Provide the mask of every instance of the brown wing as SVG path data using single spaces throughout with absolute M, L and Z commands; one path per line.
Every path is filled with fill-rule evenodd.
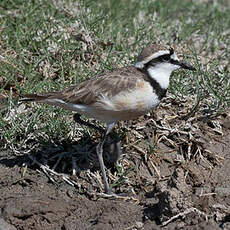
M 124 68 L 110 72 L 106 74 L 95 77 L 80 83 L 76 86 L 73 86 L 60 93 L 60 97 L 57 97 L 67 102 L 79 104 L 90 104 L 95 103 L 100 95 L 103 95 L 110 98 L 122 91 L 126 91 L 135 88 L 137 83 L 138 79 L 143 79 L 143 73 L 139 71 L 133 67 L 127 67 L 129 68 Z M 58 98 L 53 95 L 49 98 Z

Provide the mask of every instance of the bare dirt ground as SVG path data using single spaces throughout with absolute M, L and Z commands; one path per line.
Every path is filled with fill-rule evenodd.
M 99 194 L 104 191 L 96 160 L 94 146 L 99 137 L 98 132 L 90 139 L 88 135 L 82 137 L 79 141 L 45 145 L 32 143 L 34 150 L 29 154 L 16 154 L 9 150 L 0 152 L 0 211 L 0 229 L 35 229 L 56 230 L 125 229 L 129 230 L 138 229 L 230 229 L 230 156 L 230 115 L 229 110 L 215 118 L 203 116 L 201 112 L 185 116 L 190 109 L 187 107 L 188 103 L 178 103 L 169 97 L 153 114 L 143 117 L 136 121 L 124 122 L 118 129 L 122 140 L 123 152 L 121 159 L 114 165 L 107 155 L 107 164 L 110 183 L 116 193 L 131 191 L 127 198 L 112 199 L 106 198 Z M 106 150 L 110 155 L 112 150 Z

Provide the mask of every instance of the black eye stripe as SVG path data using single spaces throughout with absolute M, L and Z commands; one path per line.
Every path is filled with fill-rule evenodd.
M 171 58 L 170 54 L 166 54 L 159 57 L 160 62 L 161 61 L 169 61 Z
M 171 59 L 170 62 L 171 63 L 175 65 L 179 65 L 181 63 L 177 60 Z
M 170 62 L 171 64 L 171 59 L 172 61 L 171 56 L 170 54 L 165 54 L 163 55 L 162 55 L 154 59 L 147 63 L 145 64 L 149 64 L 154 66 L 155 65 L 160 62 Z

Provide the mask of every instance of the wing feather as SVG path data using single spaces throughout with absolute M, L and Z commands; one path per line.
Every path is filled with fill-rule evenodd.
M 142 79 L 143 81 L 143 76 L 141 72 L 140 72 L 134 68 L 123 68 L 119 70 L 113 71 L 107 74 L 96 76 L 95 77 L 80 83 L 76 86 L 72 86 L 61 93 L 59 98 L 67 102 L 77 104 L 82 104 L 89 105 L 97 102 L 99 98 L 103 95 L 104 97 L 111 98 L 116 95 L 123 91 L 131 90 L 135 88 L 138 80 Z M 56 97 L 54 95 L 50 97 Z

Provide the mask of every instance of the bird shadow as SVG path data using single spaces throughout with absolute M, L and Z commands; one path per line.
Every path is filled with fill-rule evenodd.
M 58 173 L 71 174 L 75 170 L 78 174 L 82 171 L 88 170 L 95 171 L 100 169 L 98 158 L 97 159 L 96 147 L 98 143 L 93 140 L 88 134 L 84 134 L 78 141 L 65 140 L 61 142 L 59 141 L 45 142 L 41 141 L 37 141 L 34 145 L 36 145 L 29 153 L 21 155 L 16 155 L 10 154 L 8 150 L 5 152 L 1 151 L 0 164 L 4 165 L 7 167 L 13 168 L 16 164 L 21 167 L 24 163 L 30 168 L 35 169 L 40 168 L 44 166 Z M 109 134 L 103 148 L 103 156 L 105 164 L 107 168 L 114 168 L 114 164 L 120 157 L 122 153 L 121 146 L 121 141 L 119 136 L 115 132 L 110 134 Z

